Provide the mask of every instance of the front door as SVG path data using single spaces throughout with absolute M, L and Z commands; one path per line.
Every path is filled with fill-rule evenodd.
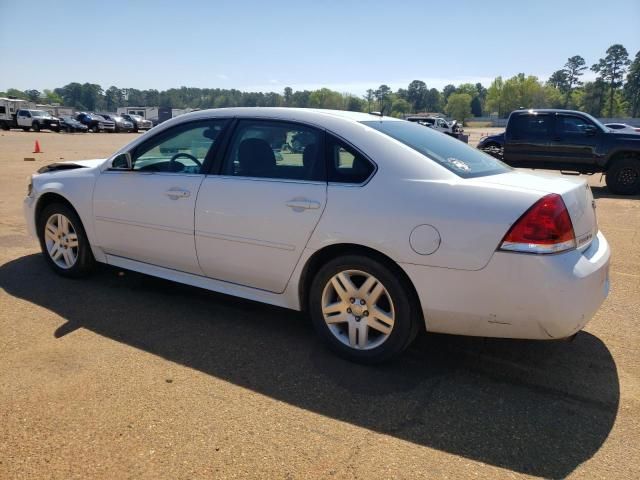
M 580 116 L 565 114 L 560 114 L 556 116 L 556 133 L 552 140 L 552 146 L 558 161 L 565 168 L 570 169 L 574 167 L 577 169 L 588 168 L 596 163 L 599 138 L 603 131 L 587 119 Z
M 226 152 L 220 175 L 207 176 L 201 186 L 196 205 L 195 220 L 195 239 L 199 263 L 205 274 L 212 278 L 278 293 L 283 291 L 324 209 L 327 188 L 323 154 L 323 132 L 311 127 L 288 122 L 257 120 L 240 120 Z
M 111 168 L 103 172 L 98 178 L 94 192 L 94 212 L 96 235 L 100 246 L 106 253 L 176 270 L 197 274 L 202 274 L 198 264 L 194 242 L 194 212 L 197 194 L 204 177 L 204 171 L 216 147 L 216 141 L 228 121 L 220 119 L 190 122 L 161 132 L 139 146 L 132 153 L 132 169 L 127 169 L 123 155 L 115 158 Z

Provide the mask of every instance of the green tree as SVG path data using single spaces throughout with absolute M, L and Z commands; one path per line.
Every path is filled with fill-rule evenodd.
M 487 91 L 486 103 L 486 107 L 489 112 L 493 112 L 497 113 L 499 117 L 503 118 L 506 112 L 504 108 L 502 98 L 504 87 L 504 83 L 502 77 L 498 75 L 494 80 Z
M 472 97 L 466 93 L 452 93 L 449 97 L 446 105 L 445 112 L 451 117 L 464 123 L 467 118 L 471 117 L 471 105 Z
M 41 93 L 37 90 L 33 89 L 29 89 L 24 91 L 24 93 L 29 101 L 34 102 L 36 103 L 41 101 Z
M 26 100 L 28 99 L 27 95 L 23 91 L 13 88 L 9 88 L 6 92 L 6 96 L 10 98 L 15 98 L 19 99 Z
M 323 88 L 311 92 L 309 100 L 309 106 L 313 108 L 339 109 L 343 109 L 343 100 L 342 95 L 338 92 L 333 91 L 327 88 Z
M 284 92 L 284 103 L 287 107 L 291 106 L 291 102 L 293 94 L 293 91 L 291 87 L 285 87 Z
M 404 114 L 409 113 L 411 109 L 411 104 L 406 100 L 401 98 L 397 98 L 392 102 L 391 113 L 392 116 L 400 117 Z
M 635 56 L 635 58 L 631 64 L 628 71 L 627 80 L 624 89 L 626 99 L 629 105 L 629 114 L 633 117 L 640 116 L 640 50 Z
M 564 70 L 566 77 L 567 90 L 565 93 L 565 100 L 564 104 L 565 108 L 568 106 L 571 95 L 575 87 L 579 87 L 583 84 L 580 78 L 583 74 L 583 71 L 587 69 L 585 60 L 581 55 L 576 55 L 569 58 L 568 59 L 564 66 Z
M 378 103 L 378 107 L 381 112 L 389 107 L 390 103 L 389 98 L 391 94 L 391 88 L 385 84 L 383 84 L 373 93 Z
M 432 88 L 426 93 L 425 106 L 425 110 L 429 112 L 441 112 L 443 109 L 443 105 L 442 96 L 438 89 Z
M 608 114 L 611 118 L 614 114 L 614 102 L 615 92 L 621 87 L 626 68 L 631 62 L 628 57 L 628 53 L 624 46 L 620 44 L 614 44 L 607 49 L 605 57 L 600 59 L 598 63 L 594 64 L 590 69 L 599 74 L 598 78 L 609 85 L 609 109 Z
M 364 98 L 367 104 L 367 111 L 371 113 L 371 106 L 374 99 L 374 91 L 373 89 L 369 89 L 366 91 L 366 95 L 362 98 Z
M 347 95 L 345 99 L 345 109 L 349 111 L 353 111 L 360 112 L 364 111 L 366 104 L 365 100 L 359 98 L 351 95 Z
M 45 100 L 47 104 L 59 104 L 59 105 L 63 103 L 63 99 L 58 94 L 51 90 L 45 89 L 43 90 L 44 100 Z
M 569 87 L 567 73 L 563 68 L 554 72 L 550 77 L 547 82 L 548 85 L 558 90 L 564 94 L 569 91 Z
M 116 111 L 119 106 L 123 106 L 124 102 L 123 92 L 115 86 L 111 86 L 106 90 L 105 95 L 105 108 L 109 111 Z
M 456 88 L 453 84 L 448 84 L 443 88 L 442 97 L 443 95 L 443 100 L 446 104 L 450 95 L 456 92 Z
M 604 81 L 598 78 L 594 81 L 585 83 L 578 100 L 578 108 L 594 116 L 598 117 L 602 116 L 606 94 L 606 85 Z
M 426 107 L 426 98 L 428 90 L 426 83 L 420 80 L 413 80 L 408 86 L 406 99 L 410 104 L 414 112 L 418 112 Z

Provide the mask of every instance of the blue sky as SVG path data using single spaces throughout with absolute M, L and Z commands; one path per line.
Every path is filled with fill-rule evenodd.
M 358 95 L 385 82 L 394 89 L 406 86 L 412 79 L 423 79 L 429 87 L 442 88 L 446 83 L 481 82 L 487 86 L 496 75 L 507 77 L 522 71 L 545 79 L 571 56 L 580 53 L 590 66 L 598 60 L 612 43 L 622 43 L 633 57 L 640 48 L 640 0 L 590 1 L 468 1 L 464 0 L 374 1 L 248 1 L 202 1 L 188 0 L 158 1 L 84 0 L 22 1 L 0 0 L 0 16 L 3 26 L 0 30 L 0 89 L 56 88 L 72 81 L 98 83 L 106 89 L 110 86 L 163 89 L 182 86 L 236 88 L 243 90 L 280 91 L 287 85 L 295 89 L 327 87 Z

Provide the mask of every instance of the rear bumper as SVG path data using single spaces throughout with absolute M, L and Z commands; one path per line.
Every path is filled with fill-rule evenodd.
M 417 290 L 423 309 L 427 330 L 435 332 L 477 336 L 540 339 L 556 339 L 568 337 L 581 330 L 592 317 L 606 298 L 609 291 L 609 274 L 610 248 L 604 236 L 599 232 L 589 248 L 583 252 L 576 250 L 554 255 L 532 255 L 504 252 L 496 252 L 487 266 L 479 271 L 467 271 L 402 264 Z

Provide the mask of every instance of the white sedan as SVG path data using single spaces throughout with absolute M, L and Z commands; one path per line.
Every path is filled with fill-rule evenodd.
M 420 329 L 453 334 L 534 339 L 561 339 L 575 334 L 590 320 L 608 294 L 609 245 L 597 226 L 593 196 L 583 179 L 541 176 L 515 171 L 495 159 L 452 138 L 410 122 L 365 113 L 279 108 L 235 108 L 194 112 L 163 123 L 106 159 L 52 164 L 33 175 L 23 210 L 31 233 L 39 239 L 45 259 L 58 274 L 74 277 L 85 275 L 99 262 L 231 295 L 308 312 L 320 336 L 341 355 L 360 362 L 381 362 L 405 350 Z

